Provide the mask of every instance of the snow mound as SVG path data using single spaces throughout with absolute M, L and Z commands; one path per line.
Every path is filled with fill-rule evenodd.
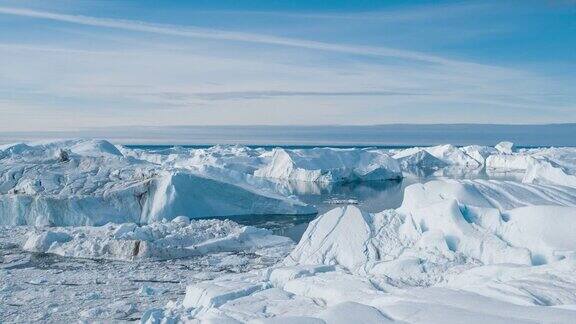
M 143 258 L 162 259 L 168 259 L 198 256 L 211 253 L 228 252 L 284 253 L 293 247 L 293 243 L 289 238 L 272 235 L 270 231 L 248 226 L 242 226 L 228 220 L 190 220 L 186 217 L 180 216 L 169 222 L 152 223 L 140 226 L 133 223 L 115 224 L 109 224 L 99 227 L 72 227 L 39 229 L 30 234 L 22 249 L 32 252 L 50 253 L 68 257 L 96 259 L 131 260 Z
M 358 149 L 313 148 L 315 149 L 298 150 L 274 149 L 268 164 L 256 170 L 253 174 L 258 177 L 315 182 L 340 182 L 362 180 L 366 181 L 373 180 L 401 179 L 400 169 L 397 162 L 386 154 Z
M 70 151 L 75 154 L 86 156 L 122 156 L 122 153 L 118 149 L 118 148 L 109 142 L 104 140 L 87 140 L 83 141 L 80 141 L 70 147 Z
M 347 207 L 331 211 L 313 222 L 295 249 L 285 260 L 286 265 L 303 264 L 325 264 L 341 266 L 349 271 L 362 274 L 369 273 L 387 276 L 394 279 L 422 280 L 437 271 L 439 277 L 446 266 L 452 266 L 456 263 L 466 264 L 477 261 L 485 264 L 502 263 L 531 264 L 530 251 L 522 246 L 514 247 L 501 239 L 495 234 L 481 227 L 484 222 L 491 224 L 496 216 L 501 217 L 495 210 L 484 211 L 481 215 L 475 215 L 479 220 L 475 223 L 470 223 L 455 201 L 431 205 L 425 209 L 415 210 L 411 214 L 404 216 L 392 211 L 373 214 L 364 213 L 354 207 Z M 429 278 L 433 282 L 442 278 Z M 441 259 L 446 264 L 438 263 Z
M 334 209 L 311 222 L 298 245 L 285 260 L 285 265 L 308 264 L 323 264 L 340 266 L 354 273 L 368 273 L 420 280 L 442 270 L 447 266 L 461 265 L 508 263 L 526 265 L 539 264 L 557 261 L 576 251 L 576 242 L 571 235 L 576 223 L 576 191 L 572 190 L 563 191 L 552 187 L 493 181 L 452 180 L 448 181 L 432 181 L 425 184 L 416 184 L 406 187 L 404 201 L 400 208 L 374 214 L 366 213 L 353 206 Z M 437 278 L 429 278 L 434 282 Z
M 565 264 L 561 270 L 557 268 L 538 269 L 534 267 L 520 269 L 505 265 L 478 267 L 463 273 L 446 287 L 410 288 L 400 290 L 382 291 L 386 285 L 385 280 L 354 275 L 342 271 L 322 272 L 312 276 L 301 277 L 290 280 L 280 289 L 266 281 L 266 275 L 255 273 L 228 276 L 189 286 L 183 302 L 171 303 L 164 309 L 152 309 L 143 316 L 143 323 L 155 323 L 163 321 L 190 321 L 228 323 L 385 323 L 389 322 L 406 323 L 524 323 L 539 322 L 572 323 L 576 312 L 568 307 L 574 302 L 573 289 L 574 280 L 564 272 L 574 269 L 575 262 Z M 481 275 L 499 270 L 499 274 L 492 275 L 497 279 L 489 284 L 484 283 L 487 279 Z M 545 282 L 552 284 L 546 291 L 541 284 Z M 534 307 L 559 305 L 566 303 L 567 307 Z M 543 302 L 539 297 L 548 298 L 548 303 Z M 546 277 L 546 271 L 551 271 L 551 275 Z M 530 275 L 541 275 L 531 279 Z
M 408 186 L 405 190 L 403 203 L 397 211 L 404 212 L 409 212 L 414 209 L 423 208 L 442 201 L 455 200 L 460 204 L 475 207 L 495 208 L 503 211 L 514 208 L 535 205 L 554 205 L 576 207 L 576 188 L 570 188 L 546 185 L 541 185 L 495 180 L 435 180 L 422 184 L 415 184 Z

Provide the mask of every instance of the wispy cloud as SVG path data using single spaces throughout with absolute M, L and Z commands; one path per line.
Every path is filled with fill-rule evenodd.
M 122 55 L 126 55 L 126 52 L 116 51 L 101 51 L 80 49 L 48 46 L 43 46 L 23 44 L 13 43 L 0 43 L 0 50 L 13 51 L 17 52 L 21 51 L 44 52 L 60 53 L 69 54 L 77 54 L 100 55 L 111 55 L 115 56 Z
M 391 57 L 442 64 L 462 64 L 463 62 L 417 52 L 383 47 L 355 46 L 292 38 L 272 36 L 263 34 L 246 33 L 203 28 L 198 27 L 154 24 L 138 21 L 101 18 L 79 15 L 71 15 L 9 7 L 0 7 L 0 14 L 12 15 L 51 20 L 84 25 L 120 29 L 130 31 L 144 32 L 185 37 L 199 38 L 257 43 L 310 49 L 371 56 Z
M 273 11 L 248 11 L 204 10 L 194 11 L 198 14 L 226 15 L 235 16 L 254 16 L 295 18 L 314 19 L 341 20 L 359 20 L 364 21 L 369 20 L 390 23 L 406 23 L 418 21 L 427 21 L 437 19 L 447 19 L 468 14 L 476 14 L 490 10 L 494 10 L 496 6 L 490 1 L 480 3 L 460 2 L 445 4 L 440 4 L 405 7 L 396 7 L 386 10 L 377 10 L 353 12 L 313 12 Z
M 4 129 L 28 130 L 117 125 L 314 124 L 366 124 L 400 122 L 512 122 L 575 121 L 573 83 L 548 78 L 521 68 L 519 63 L 513 68 L 486 63 L 478 64 L 472 58 L 455 59 L 437 50 L 434 55 L 427 54 L 423 45 L 419 52 L 392 48 L 406 43 L 385 40 L 391 47 L 350 45 L 344 39 L 355 39 L 365 30 L 357 30 L 344 38 L 331 28 L 342 25 L 343 21 L 325 23 L 332 14 L 298 31 L 289 30 L 292 37 L 279 37 L 257 32 L 249 33 L 183 25 L 154 24 L 138 20 L 111 19 L 0 6 L 0 13 L 44 28 L 27 28 L 25 24 L 9 24 L 16 19 L 3 20 L 16 32 L 0 34 L 0 110 Z M 456 4 L 446 13 L 439 9 L 424 7 L 378 13 L 383 20 L 409 22 L 420 21 L 411 27 L 412 31 L 427 25 L 430 16 L 442 21 L 442 15 L 456 15 L 476 8 L 468 4 Z M 206 26 L 227 26 L 235 30 L 267 30 L 256 22 L 250 27 L 234 22 Z M 330 43 L 306 39 L 327 39 L 309 31 L 319 26 L 330 35 Z M 356 19 L 355 28 L 363 28 L 360 17 L 370 13 L 356 13 L 338 19 Z M 396 39 L 407 36 L 406 32 L 393 30 Z M 358 39 L 365 44 L 378 44 L 383 42 Z M 282 28 L 299 26 L 281 23 Z M 279 34 L 289 34 L 273 28 Z
M 388 91 L 379 91 L 375 90 L 373 91 L 240 91 L 218 92 L 192 93 L 189 95 L 192 96 L 209 100 L 243 99 L 257 99 L 279 97 L 323 97 L 358 96 L 401 96 L 424 95 L 424 93 Z M 176 94 L 166 93 L 167 96 L 173 96 Z

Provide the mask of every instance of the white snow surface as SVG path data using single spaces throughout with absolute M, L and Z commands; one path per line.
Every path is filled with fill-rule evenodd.
M 321 148 L 290 150 L 279 148 L 272 151 L 269 162 L 254 172 L 254 176 L 261 177 L 279 179 L 318 182 L 338 182 L 364 180 L 381 180 L 398 179 L 402 177 L 398 163 L 385 153 L 358 149 L 347 149 Z
M 141 321 L 147 323 L 172 320 L 188 322 L 273 323 L 390 323 L 572 323 L 576 315 L 576 238 L 576 188 L 486 180 L 445 180 L 407 186 L 402 207 L 373 214 L 367 213 L 352 205 L 334 209 L 311 222 L 300 242 L 284 261 L 267 269 L 238 275 L 232 275 L 188 286 L 184 300 L 145 313 Z
M 37 321 L 49 322 L 84 321 L 138 321 L 145 323 L 480 323 L 574 323 L 576 312 L 576 148 L 515 149 L 512 143 L 499 143 L 496 147 L 447 145 L 402 149 L 272 149 L 226 146 L 197 149 L 176 147 L 157 151 L 130 149 L 99 140 L 65 140 L 0 145 L 0 226 L 0 267 L 0 316 L 8 322 Z M 311 193 L 338 182 L 396 179 L 405 175 L 430 175 L 441 179 L 406 186 L 401 206 L 371 214 L 352 204 L 334 209 L 312 220 L 298 244 L 260 228 L 240 225 L 229 220 L 200 218 L 251 215 L 314 213 L 315 209 L 299 201 L 292 193 Z M 458 176 L 517 173 L 522 181 L 445 179 Z M 357 201 L 345 196 L 338 203 Z
M 169 222 L 152 223 L 140 226 L 134 223 L 110 224 L 98 227 L 54 227 L 37 229 L 29 235 L 22 248 L 27 251 L 56 254 L 61 256 L 93 259 L 132 260 L 141 258 L 164 259 L 184 258 L 204 255 L 209 253 L 232 252 L 241 252 L 263 254 L 270 253 L 283 255 L 293 247 L 293 242 L 290 238 L 273 235 L 269 230 L 247 226 L 242 226 L 228 220 L 190 220 L 186 217 L 180 216 Z

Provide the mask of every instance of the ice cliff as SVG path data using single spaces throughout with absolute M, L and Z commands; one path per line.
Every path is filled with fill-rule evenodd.
M 294 199 L 248 186 L 239 186 L 233 183 L 210 178 L 183 168 L 167 167 L 124 155 L 113 145 L 105 141 L 87 140 L 76 140 L 40 143 L 7 145 L 0 147 L 0 224 L 9 225 L 23 224 L 40 225 L 102 225 L 109 222 L 122 223 L 126 222 L 145 223 L 185 215 L 191 218 L 239 215 L 264 214 L 285 214 L 314 213 L 313 209 Z

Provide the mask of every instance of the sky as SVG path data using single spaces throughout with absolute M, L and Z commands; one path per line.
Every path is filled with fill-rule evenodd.
M 269 0 L 255 1 L 51 0 L 0 0 L 0 131 L 60 131 L 94 127 L 204 125 L 367 125 L 401 123 L 471 123 L 532 124 L 576 122 L 576 1 L 368 1 L 283 1 Z

